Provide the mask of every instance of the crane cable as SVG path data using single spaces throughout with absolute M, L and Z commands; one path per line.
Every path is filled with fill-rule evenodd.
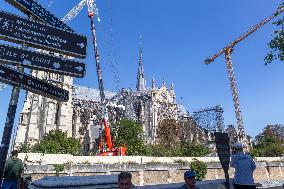
M 109 1 L 105 1 L 107 2 L 108 12 L 107 10 L 107 15 L 109 19 L 109 22 L 106 30 L 110 31 L 105 33 L 110 33 L 108 37 L 106 34 L 104 36 L 105 45 L 107 53 L 108 59 L 109 57 L 110 64 L 113 74 L 113 78 L 115 82 L 115 88 L 117 92 L 119 88 L 120 79 L 119 81 L 118 63 L 116 57 L 117 56 L 113 31 L 113 24 L 112 7 L 110 2 Z
M 47 9 L 51 6 L 54 1 L 55 0 L 51 0 L 48 6 L 47 5 Z

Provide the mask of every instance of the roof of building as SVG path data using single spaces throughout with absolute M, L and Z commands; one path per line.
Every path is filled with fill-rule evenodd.
M 75 99 L 89 100 L 96 101 L 100 101 L 100 91 L 98 89 L 92 88 L 76 85 L 74 85 L 72 97 Z M 105 98 L 108 99 L 109 99 L 115 96 L 117 93 L 110 91 L 105 91 Z

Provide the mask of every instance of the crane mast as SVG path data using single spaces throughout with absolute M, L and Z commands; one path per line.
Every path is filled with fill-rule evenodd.
M 107 151 L 113 151 L 113 147 L 110 130 L 108 122 L 108 112 L 105 101 L 105 97 L 103 83 L 102 76 L 102 72 L 99 59 L 99 54 L 97 42 L 95 25 L 94 22 L 94 14 L 90 13 L 92 14 L 89 13 L 89 15 L 91 22 L 91 29 L 93 37 L 93 44 L 94 48 L 95 58 L 97 73 L 99 88 L 100 93 L 102 110 L 103 114 L 103 123 L 105 131 L 105 134 L 107 146 Z M 102 152 L 102 140 L 100 140 L 100 149 Z
M 105 135 L 106 149 L 104 149 L 102 128 L 100 130 L 100 136 L 99 143 L 100 155 L 125 155 L 126 149 L 127 148 L 123 147 L 114 148 L 112 141 L 108 118 L 108 111 L 106 105 L 106 101 L 105 97 L 103 81 L 102 76 L 102 71 L 100 61 L 100 56 L 99 52 L 98 47 L 96 32 L 94 17 L 97 16 L 98 21 L 100 21 L 100 19 L 98 15 L 98 10 L 96 6 L 95 0 L 81 0 L 78 5 L 75 6 L 62 20 L 62 21 L 66 23 L 71 21 L 83 8 L 86 4 L 88 8 L 88 17 L 90 18 L 91 24 L 92 39 L 93 43 L 95 58 L 96 69 L 98 80 L 99 89 L 100 95 L 100 99 L 102 115 L 102 122 L 104 130 Z
M 253 33 L 261 27 L 280 14 L 284 10 L 283 5 L 282 7 L 278 9 L 270 16 L 260 22 L 253 27 L 248 31 L 242 35 L 237 39 L 233 41 L 223 48 L 218 52 L 211 57 L 208 58 L 204 61 L 207 65 L 211 63 L 218 57 L 222 54 L 224 53 L 225 55 L 227 69 L 230 82 L 230 86 L 232 93 L 234 105 L 235 113 L 237 121 L 237 128 L 238 140 L 243 143 L 248 143 L 245 133 L 243 121 L 241 111 L 238 94 L 236 80 L 233 67 L 231 56 L 234 46 L 240 42 Z

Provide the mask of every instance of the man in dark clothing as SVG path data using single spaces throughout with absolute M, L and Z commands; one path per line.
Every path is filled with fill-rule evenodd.
M 17 150 L 13 150 L 11 154 L 13 156 L 6 161 L 4 171 L 4 178 L 2 186 L 2 189 L 17 189 L 18 187 L 19 182 L 24 169 L 22 161 L 18 158 L 17 159 L 18 153 L 18 151 Z
M 184 176 L 185 184 L 179 188 L 182 189 L 200 189 L 199 187 L 195 185 L 196 183 L 196 178 L 195 180 L 196 174 L 194 171 L 188 170 L 190 171 L 186 171 L 184 174 Z

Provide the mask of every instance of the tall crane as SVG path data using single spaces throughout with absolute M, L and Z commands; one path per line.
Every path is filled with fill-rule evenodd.
M 254 26 L 249 30 L 238 38 L 230 43 L 215 54 L 213 56 L 206 59 L 205 62 L 208 66 L 211 63 L 218 57 L 224 53 L 225 55 L 227 69 L 230 82 L 230 86 L 232 93 L 233 98 L 234 106 L 237 122 L 237 126 L 238 140 L 243 143 L 247 143 L 248 142 L 245 133 L 243 121 L 240 107 L 238 94 L 236 80 L 233 67 L 231 55 L 234 47 L 237 44 L 253 33 L 264 25 L 284 11 L 284 7 L 283 6 L 279 8 L 272 14 L 272 15 L 266 18 Z
M 102 72 L 100 62 L 100 56 L 98 48 L 94 18 L 96 15 L 98 19 L 99 22 L 101 20 L 100 19 L 98 15 L 98 10 L 96 5 L 95 0 L 81 0 L 78 5 L 73 8 L 62 20 L 63 22 L 67 23 L 71 21 L 83 8 L 87 3 L 88 11 L 88 17 L 90 18 L 91 24 L 91 30 L 93 39 L 93 43 L 95 58 L 96 68 L 98 80 L 100 95 L 101 101 L 100 101 L 102 109 L 102 123 L 104 127 L 104 131 L 105 138 L 103 137 L 102 128 L 100 131 L 100 140 L 99 145 L 100 155 L 104 156 L 108 156 L 125 155 L 126 151 L 126 147 L 121 147 L 115 148 L 112 142 L 111 134 L 109 124 L 108 117 L 108 113 L 104 91 L 103 81 L 102 76 Z M 104 138 L 105 139 L 106 147 L 104 144 Z

